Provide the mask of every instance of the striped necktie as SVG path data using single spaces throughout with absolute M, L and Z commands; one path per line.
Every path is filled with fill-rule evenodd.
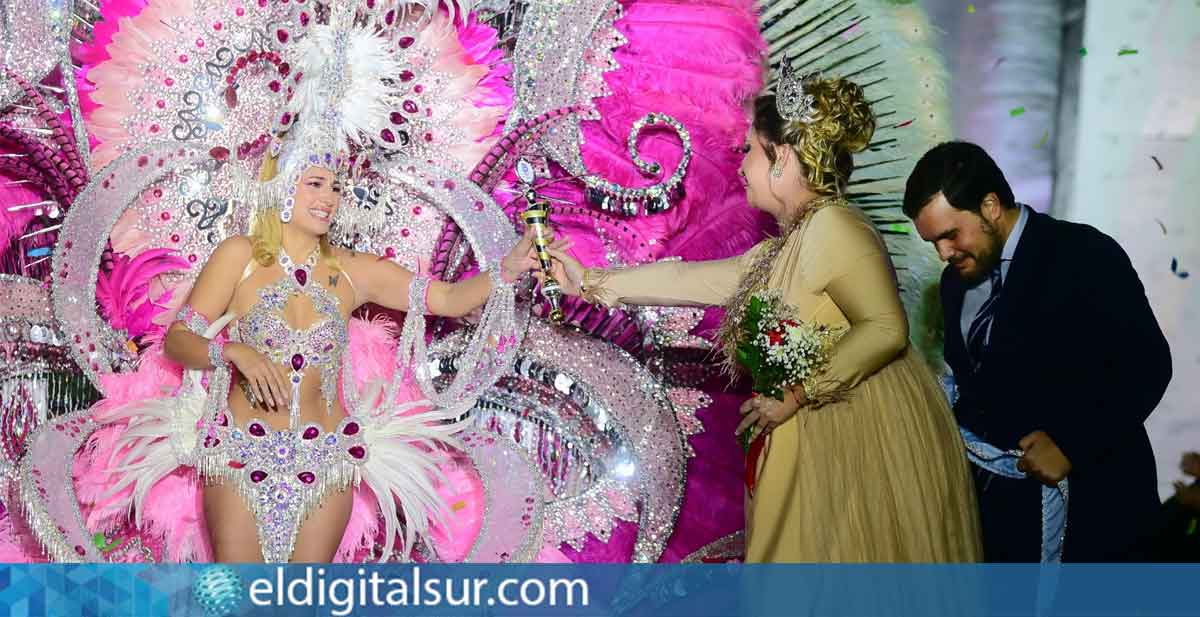
M 981 366 L 983 355 L 988 345 L 990 329 L 998 307 L 1003 285 L 1001 273 L 1001 266 L 997 265 L 990 275 L 992 287 L 990 295 L 978 311 L 968 331 L 967 342 L 967 349 L 976 369 Z

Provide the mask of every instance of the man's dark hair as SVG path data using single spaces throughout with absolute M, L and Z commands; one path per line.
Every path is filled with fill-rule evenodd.
M 918 162 L 907 181 L 902 210 L 910 218 L 915 219 L 922 208 L 940 192 L 954 208 L 979 213 L 984 197 L 993 192 L 1005 208 L 1016 208 L 1013 192 L 1002 171 L 984 149 L 974 143 L 959 141 L 943 142 L 929 150 Z

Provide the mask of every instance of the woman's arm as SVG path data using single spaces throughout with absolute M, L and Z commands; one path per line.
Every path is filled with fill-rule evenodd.
M 612 308 L 623 304 L 673 306 L 701 306 L 724 305 L 735 293 L 750 252 L 726 259 L 695 262 L 663 261 L 626 269 L 587 269 L 563 248 L 550 251 L 554 260 L 554 271 L 566 294 L 581 296 L 589 302 Z
M 409 290 L 415 275 L 405 268 L 389 260 L 370 255 L 361 255 L 357 259 L 370 262 L 357 268 L 362 274 L 355 273 L 355 280 L 362 280 L 360 292 L 364 303 L 373 303 L 391 309 L 402 311 L 409 311 Z M 460 317 L 466 315 L 486 301 L 491 291 L 492 285 L 489 275 L 484 274 L 454 283 L 432 280 L 427 291 L 427 309 L 430 314 L 451 317 Z
M 409 289 L 414 277 L 413 273 L 387 259 L 372 255 L 358 254 L 352 258 L 358 271 L 362 273 L 362 300 L 391 309 L 405 311 L 409 310 Z M 486 302 L 492 290 L 492 278 L 484 273 L 468 279 L 452 283 L 434 280 L 430 282 L 425 298 L 429 314 L 456 318 L 466 316 Z M 526 233 L 500 265 L 501 277 L 507 281 L 514 281 L 523 273 L 537 266 L 532 247 L 532 231 L 528 229 Z M 560 242 L 553 246 L 566 246 Z M 355 280 L 359 280 L 359 275 L 356 271 Z
M 228 308 L 241 275 L 252 256 L 252 246 L 249 238 L 242 236 L 225 239 L 214 251 L 202 269 L 187 299 L 184 309 L 192 311 L 209 324 L 224 315 Z M 165 356 L 189 369 L 208 369 L 214 367 L 209 357 L 209 340 L 192 330 L 182 321 L 175 321 L 169 328 L 164 343 Z
M 849 321 L 849 329 L 831 349 L 829 367 L 807 388 L 800 388 L 795 394 L 813 402 L 834 398 L 857 385 L 895 359 L 908 346 L 908 324 L 886 248 L 865 219 L 843 208 L 828 208 L 831 212 L 821 212 L 805 236 L 815 241 L 800 250 L 806 266 L 801 269 L 809 279 L 806 283 L 824 291 Z
M 181 364 L 188 369 L 209 369 L 215 367 L 214 356 L 219 356 L 220 363 L 233 363 L 243 380 L 249 384 L 258 400 L 277 409 L 286 406 L 290 399 L 290 392 L 281 369 L 252 347 L 239 343 L 217 344 L 201 335 L 204 323 L 210 324 L 226 313 L 245 268 L 252 258 L 252 244 L 248 237 L 240 236 L 226 239 L 219 245 L 203 268 L 190 293 L 184 308 L 193 312 L 192 325 L 178 320 L 170 326 L 164 344 L 164 354 L 170 359 Z

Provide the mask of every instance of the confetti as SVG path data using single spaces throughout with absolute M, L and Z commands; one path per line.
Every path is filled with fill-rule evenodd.
M 1035 146 L 1035 148 L 1039 149 L 1044 146 L 1047 142 L 1049 137 L 1049 132 L 1050 131 L 1046 130 L 1039 141 Z
M 1086 56 L 1088 52 L 1086 47 L 1080 47 L 1079 52 L 1080 56 Z
M 1155 221 L 1157 222 L 1161 229 L 1163 234 L 1167 236 L 1167 229 L 1164 223 L 1160 220 L 1156 218 Z
M 967 13 L 969 14 L 973 14 L 976 12 L 975 7 L 973 4 L 968 4 L 967 7 Z
M 914 122 L 913 118 L 902 123 L 896 125 L 892 128 L 902 128 L 910 125 Z
M 1171 265 L 1171 271 L 1178 277 L 1182 279 L 1187 279 L 1190 275 L 1188 271 L 1179 269 L 1178 262 L 1178 258 L 1172 258 Z
M 1025 108 L 1022 106 L 1014 108 L 1009 112 L 1011 117 L 1015 117 L 1019 116 L 1025 113 Z
M 1138 54 L 1138 50 L 1130 48 L 1123 48 L 1118 51 L 1118 56 L 1134 55 Z
M 1151 157 L 1158 169 L 1160 171 L 1164 170 L 1164 167 L 1157 157 L 1152 155 Z
M 1004 62 L 1007 59 L 1004 57 L 999 57 L 995 62 L 991 69 L 993 71 L 997 68 L 998 68 L 1000 64 Z

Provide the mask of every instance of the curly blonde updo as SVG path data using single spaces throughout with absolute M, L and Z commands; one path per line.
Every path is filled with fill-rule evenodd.
M 778 113 L 775 95 L 765 95 L 756 99 L 753 125 L 757 133 L 771 145 L 788 145 L 797 155 L 811 190 L 820 195 L 841 195 L 846 189 L 853 167 L 852 154 L 864 150 L 870 142 L 876 126 L 875 117 L 861 87 L 856 83 L 842 79 L 824 79 L 816 78 L 803 81 L 804 93 L 814 95 L 815 118 L 812 122 L 786 121 Z M 766 148 L 767 156 L 774 163 L 774 148 Z

